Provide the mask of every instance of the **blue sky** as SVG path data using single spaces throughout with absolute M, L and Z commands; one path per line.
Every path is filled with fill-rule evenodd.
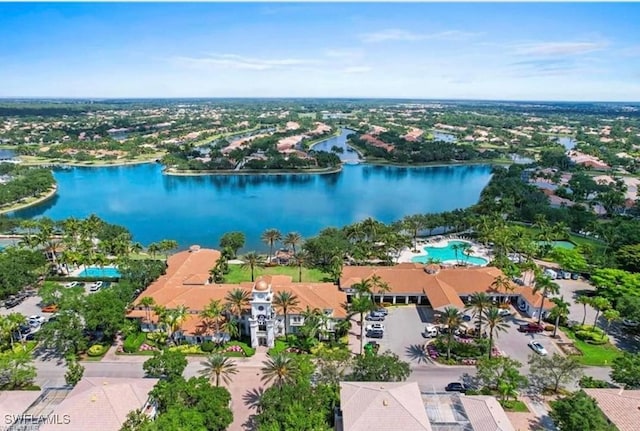
M 257 3 L 129 4 L 125 3 L 9 4 L 0 4 L 0 97 L 357 97 L 640 101 L 640 4 L 472 3 L 371 4 L 363 3 Z

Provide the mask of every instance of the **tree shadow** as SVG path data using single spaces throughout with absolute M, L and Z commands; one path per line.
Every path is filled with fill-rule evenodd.
M 242 428 L 246 431 L 253 431 L 257 429 L 257 425 L 255 421 L 255 415 L 251 415 L 242 425 Z
M 261 399 L 264 393 L 264 388 L 260 387 L 258 388 L 250 389 L 242 397 L 245 405 L 250 408 L 258 410 L 259 408 Z
M 65 363 L 64 357 L 59 353 L 53 349 L 49 349 L 39 346 L 33 350 L 33 356 L 43 361 L 55 361 L 58 366 Z
M 418 344 L 414 344 L 409 346 L 405 349 L 405 352 L 409 357 L 412 361 L 416 361 L 418 363 L 426 363 L 430 362 L 427 352 L 423 345 Z

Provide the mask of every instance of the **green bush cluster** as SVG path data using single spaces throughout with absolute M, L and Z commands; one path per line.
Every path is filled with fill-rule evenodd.
M 141 345 L 145 342 L 146 338 L 146 334 L 142 332 L 138 333 L 130 334 L 125 340 L 123 344 L 123 349 L 125 353 L 134 353 L 138 351 Z
M 215 349 L 216 345 L 211 341 L 204 341 L 200 346 L 200 348 L 202 351 L 206 353 L 211 352 Z
M 87 354 L 90 357 L 96 357 L 100 356 L 104 354 L 108 348 L 107 346 L 104 346 L 100 344 L 94 344 L 88 349 Z
M 464 343 L 456 341 L 453 341 L 451 345 L 451 356 L 454 358 L 476 358 L 487 354 L 488 350 L 488 340 L 478 339 L 471 343 Z M 434 343 L 436 348 L 441 355 L 447 351 L 447 339 L 443 337 L 437 339 Z
M 575 337 L 590 344 L 600 345 L 601 344 L 605 344 L 609 341 L 608 337 L 603 330 L 597 327 L 588 326 L 584 325 L 584 326 L 581 325 L 574 328 Z
M 226 347 L 236 345 L 240 346 L 242 348 L 243 352 L 246 357 L 249 357 L 254 355 L 256 350 L 248 345 L 247 343 L 239 341 L 231 341 L 224 346 Z

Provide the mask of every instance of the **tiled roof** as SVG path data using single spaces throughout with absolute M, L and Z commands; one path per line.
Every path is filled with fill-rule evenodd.
M 23 414 L 42 393 L 39 391 L 18 391 L 0 391 L 0 414 L 3 418 L 17 416 Z
M 598 405 L 607 418 L 617 427 L 619 431 L 637 431 L 640 427 L 640 390 L 604 389 L 583 389 L 587 394 L 595 399 Z
M 416 382 L 391 383 L 387 382 L 340 382 L 340 397 L 344 431 L 431 431 L 431 426 Z
M 468 296 L 477 292 L 495 293 L 495 289 L 492 285 L 496 278 L 504 274 L 498 268 L 488 267 L 443 268 L 434 273 L 425 272 L 425 268 L 429 269 L 432 265 L 427 266 L 415 263 L 408 263 L 389 267 L 367 266 L 344 266 L 339 286 L 344 289 L 350 287 L 354 284 L 377 275 L 390 286 L 390 294 L 420 295 L 425 294 L 434 309 L 441 309 L 447 306 L 453 306 L 460 309 L 464 306 L 459 296 Z M 540 294 L 533 294 L 531 287 L 521 287 L 513 283 L 513 295 L 521 294 L 527 298 L 532 305 L 538 305 L 542 298 Z
M 515 431 L 513 426 L 502 407 L 494 397 L 488 396 L 461 396 L 460 399 L 465 411 L 474 431 Z
M 46 423 L 41 426 L 40 431 L 85 431 L 89 429 L 104 431 L 118 431 L 125 420 L 128 413 L 133 410 L 142 408 L 148 400 L 148 394 L 159 379 L 145 378 L 88 378 L 84 377 L 74 388 L 60 404 L 56 406 L 52 414 L 61 420 L 57 423 Z M 69 417 L 69 423 L 62 423 L 62 417 Z

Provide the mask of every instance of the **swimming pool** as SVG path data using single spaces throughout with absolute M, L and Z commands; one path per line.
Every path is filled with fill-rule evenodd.
M 554 248 L 558 247 L 556 248 L 572 249 L 576 247 L 575 244 L 569 241 L 564 241 L 560 240 L 562 241 L 552 241 L 548 242 L 542 241 L 538 241 L 537 244 L 543 246 L 541 245 L 549 244 Z
M 121 275 L 116 267 L 102 267 L 104 268 L 96 267 L 87 267 L 81 271 L 78 275 L 78 277 L 93 277 L 116 278 L 120 278 Z
M 467 255 L 460 250 L 456 251 L 453 247 L 457 245 L 468 244 L 470 243 L 463 241 L 449 241 L 445 247 L 432 247 L 428 246 L 424 247 L 424 251 L 428 254 L 425 256 L 417 256 L 412 258 L 412 262 L 426 263 L 431 259 L 439 261 L 443 263 L 464 263 L 478 266 L 482 266 L 488 263 L 487 259 L 476 256 L 471 256 Z

